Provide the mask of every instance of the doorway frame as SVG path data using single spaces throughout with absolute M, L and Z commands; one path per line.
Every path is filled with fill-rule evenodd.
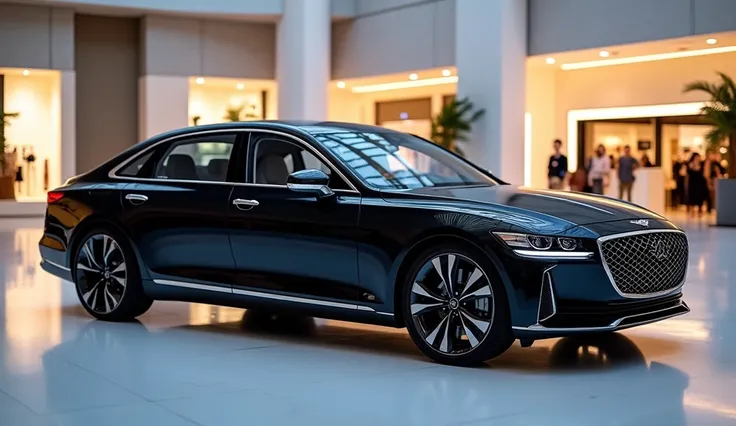
M 693 115 L 700 115 L 703 107 L 707 105 L 707 102 L 692 102 L 688 103 L 680 103 L 656 105 L 652 105 L 617 107 L 584 109 L 570 110 L 567 114 L 567 134 L 568 170 L 573 172 L 577 170 L 579 166 L 579 156 L 582 152 L 579 137 L 579 123 L 587 121 L 620 119 L 646 117 L 663 117 Z

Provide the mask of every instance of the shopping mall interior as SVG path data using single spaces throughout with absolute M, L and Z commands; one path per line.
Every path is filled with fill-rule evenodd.
M 687 84 L 700 79 L 715 82 L 719 71 L 736 77 L 736 31 L 721 31 L 528 55 L 524 64 L 524 116 L 486 111 L 524 127 L 517 140 L 502 143 L 523 147 L 521 179 L 510 183 L 538 189 L 548 188 L 548 162 L 556 139 L 561 140 L 570 173 L 580 170 L 601 144 L 615 163 L 627 146 L 639 163 L 631 201 L 665 217 L 687 232 L 690 259 L 683 293 L 691 313 L 607 336 L 589 335 L 536 341 L 530 348 L 516 342 L 507 353 L 477 368 L 455 368 L 430 362 L 416 349 L 406 330 L 184 302 L 158 302 L 134 323 L 111 323 L 93 320 L 80 305 L 74 284 L 49 275 L 41 268 L 38 242 L 44 234 L 47 193 L 75 175 L 86 172 L 139 141 L 174 128 L 237 121 L 280 119 L 279 79 L 271 72 L 250 71 L 241 76 L 220 72 L 180 75 L 138 75 L 138 68 L 152 67 L 150 57 L 114 78 L 94 77 L 78 55 L 76 68 L 4 66 L 0 48 L 0 113 L 5 114 L 5 164 L 0 172 L 0 254 L 0 426 L 117 425 L 238 425 L 242 424 L 399 425 L 731 425 L 736 424 L 736 268 L 736 228 L 716 226 L 716 212 L 693 214 L 683 206 L 678 180 L 686 154 L 712 152 L 726 171 L 733 146 L 708 147 L 706 136 L 713 126 L 700 114 L 708 99 L 703 93 L 683 91 Z M 325 88 L 326 120 L 375 125 L 432 139 L 432 120 L 462 92 L 463 71 L 454 61 L 389 73 L 339 77 L 334 72 Z M 603 195 L 618 198 L 616 170 Z M 119 69 L 127 67 L 113 61 L 98 66 Z

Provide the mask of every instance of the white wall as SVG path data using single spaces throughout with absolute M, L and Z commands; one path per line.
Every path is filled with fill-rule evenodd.
M 11 125 L 6 130 L 7 144 L 12 145 L 31 145 L 36 158 L 33 175 L 29 176 L 27 163 L 23 162 L 18 163 L 24 170 L 24 195 L 29 193 L 33 196 L 43 198 L 44 161 L 49 160 L 49 189 L 60 185 L 61 151 L 61 127 L 60 74 L 55 71 L 32 71 L 27 77 L 21 74 L 22 70 L 11 70 L 5 73 L 5 91 L 4 110 L 9 113 L 16 112 L 21 115 L 11 121 Z M 32 188 L 28 191 L 25 190 L 29 177 Z

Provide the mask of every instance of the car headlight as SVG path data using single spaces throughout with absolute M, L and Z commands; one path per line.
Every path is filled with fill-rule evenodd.
M 577 239 L 568 237 L 557 237 L 517 233 L 493 232 L 505 245 L 513 250 L 515 254 L 524 257 L 552 259 L 583 259 L 592 257 L 593 253 L 584 249 L 582 245 Z

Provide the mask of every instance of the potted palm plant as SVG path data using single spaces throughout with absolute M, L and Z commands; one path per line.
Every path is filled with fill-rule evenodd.
M 460 155 L 465 155 L 462 149 L 457 143 L 467 141 L 472 127 L 472 124 L 484 114 L 485 110 L 475 110 L 473 103 L 467 97 L 460 99 L 454 99 L 445 105 L 440 112 L 432 119 L 431 134 L 432 141 L 439 145 Z
M 716 183 L 716 225 L 723 226 L 736 226 L 736 84 L 732 78 L 721 72 L 717 72 L 720 81 L 714 83 L 707 81 L 697 81 L 687 84 L 684 89 L 685 92 L 703 92 L 710 96 L 701 112 L 704 117 L 713 127 L 705 136 L 705 141 L 709 148 L 718 151 L 724 146 L 723 141 L 728 142 L 725 146 L 728 160 L 728 179 L 719 179 Z
M 15 199 L 14 183 L 15 181 L 15 170 L 11 170 L 12 167 L 7 158 L 6 149 L 5 127 L 10 125 L 10 119 L 18 117 L 19 113 L 8 113 L 0 112 L 0 119 L 2 119 L 2 123 L 0 126 L 0 199 Z

